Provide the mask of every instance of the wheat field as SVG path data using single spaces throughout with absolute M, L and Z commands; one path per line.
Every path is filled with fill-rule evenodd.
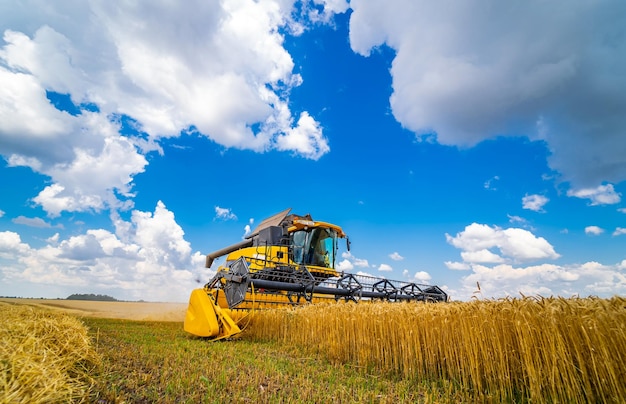
M 401 303 L 373 303 L 313 305 L 290 310 L 258 311 L 246 331 L 248 338 L 280 340 L 286 345 L 299 347 L 314 354 L 322 354 L 339 363 L 354 363 L 370 372 L 424 380 L 444 380 L 453 384 L 469 400 L 587 403 L 592 402 L 622 402 L 626 394 L 626 299 L 616 297 L 611 299 L 585 298 L 532 298 L 461 302 L 445 304 Z
M 82 402 L 95 399 L 99 402 L 223 402 L 234 397 L 255 402 L 308 402 L 304 394 L 315 402 L 352 400 L 374 402 L 507 402 L 620 403 L 626 395 L 626 298 L 606 299 L 527 298 L 438 304 L 369 302 L 309 305 L 293 309 L 256 311 L 242 322 L 248 325 L 237 341 L 212 342 L 186 336 L 180 323 L 80 318 L 42 308 L 0 303 L 0 403 Z

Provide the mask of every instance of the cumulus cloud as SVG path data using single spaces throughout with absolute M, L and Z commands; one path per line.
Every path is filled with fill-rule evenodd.
M 515 223 L 525 224 L 527 223 L 526 219 L 523 218 L 519 216 L 513 215 L 507 215 L 508 219 L 509 217 L 509 222 L 514 224 Z
M 604 265 L 596 262 L 562 265 L 543 263 L 528 265 L 522 263 L 529 261 L 559 258 L 559 256 L 545 239 L 536 236 L 525 230 L 512 228 L 505 229 L 472 223 L 454 237 L 446 235 L 448 243 L 462 250 L 461 255 L 463 262 L 445 262 L 448 268 L 454 270 L 468 270 L 469 274 L 461 278 L 462 289 L 455 291 L 454 299 L 467 300 L 476 294 L 476 285 L 480 285 L 480 296 L 487 298 L 530 296 L 557 296 L 570 297 L 576 295 L 609 297 L 626 293 L 626 275 L 623 271 L 624 262 L 613 265 Z M 590 225 L 586 230 L 587 234 L 600 234 L 604 230 Z M 489 249 L 497 249 L 499 255 Z
M 402 257 L 398 252 L 394 252 L 388 255 L 392 260 L 396 261 L 400 261 L 404 259 L 403 255 Z
M 18 234 L 11 232 L 0 232 L 0 257 L 8 262 L 0 271 L 0 278 L 5 285 L 27 282 L 47 286 L 68 286 L 117 296 L 122 299 L 134 299 L 172 301 L 185 301 L 199 274 L 204 258 L 199 252 L 193 253 L 189 244 L 184 238 L 184 232 L 176 222 L 173 214 L 160 200 L 153 212 L 132 211 L 130 221 L 125 221 L 113 214 L 116 233 L 103 229 L 93 229 L 60 241 L 58 234 L 46 240 L 48 244 L 39 248 L 32 247 L 22 241 Z
M 402 125 L 422 137 L 432 138 L 434 132 L 439 143 L 448 145 L 471 146 L 494 136 L 524 134 L 531 138 L 545 141 L 551 153 L 548 164 L 561 174 L 561 179 L 578 187 L 595 186 L 604 181 L 616 183 L 626 179 L 626 123 L 622 116 L 626 106 L 626 75 L 626 43 L 620 37 L 626 4 L 620 1 L 590 2 L 496 1 L 458 3 L 451 0 L 434 2 L 407 0 L 391 4 L 384 0 L 351 1 L 350 42 L 353 51 L 367 55 L 383 43 L 397 51 L 391 69 L 393 88 L 390 102 L 393 114 Z
M 253 217 L 252 219 L 251 217 L 248 224 L 244 226 L 244 234 L 242 238 L 244 238 L 250 234 L 252 229 L 251 226 L 253 225 L 254 221 Z
M 276 149 L 283 151 L 292 151 L 305 157 L 315 160 L 319 159 L 323 155 L 329 152 L 330 148 L 323 134 L 320 126 L 307 112 L 303 112 L 300 117 L 295 127 L 291 127 L 276 137 Z
M 505 261 L 504 258 L 486 249 L 476 251 L 465 251 L 461 252 L 461 256 L 464 262 L 469 263 L 501 263 Z
M 597 262 L 587 262 L 583 264 L 561 265 L 544 264 L 521 267 L 503 264 L 490 267 L 482 265 L 472 265 L 472 273 L 462 279 L 463 286 L 454 297 L 463 300 L 471 298 L 476 288 L 477 283 L 480 284 L 482 297 L 495 298 L 508 296 L 517 297 L 522 295 L 531 296 L 561 296 L 565 297 L 578 296 L 596 296 L 609 297 L 626 293 L 626 276 L 623 271 L 624 261 L 613 265 L 604 265 Z
M 522 205 L 523 209 L 531 210 L 537 212 L 544 212 L 543 206 L 549 202 L 548 198 L 542 195 L 535 194 L 533 195 L 527 195 L 522 198 Z
M 65 113 L 57 112 L 66 115 L 67 124 L 58 135 L 46 131 L 49 123 L 45 118 L 33 120 L 36 124 L 21 121 L 25 119 L 33 119 L 23 114 L 23 109 L 13 112 L 7 111 L 0 107 L 0 116 L 4 114 L 11 115 L 2 122 L 14 120 L 23 122 L 23 128 L 0 127 L 0 138 L 8 140 L 4 147 L 0 147 L 0 153 L 8 156 L 7 160 L 10 166 L 25 166 L 48 176 L 52 179 L 52 184 L 45 187 L 33 200 L 47 211 L 50 217 L 58 217 L 62 211 L 99 211 L 108 207 L 117 208 L 130 207 L 126 201 L 133 196 L 131 192 L 133 176 L 144 171 L 147 161 L 139 152 L 132 139 L 118 135 L 119 125 L 109 121 L 102 114 L 87 112 L 76 117 L 71 117 Z M 27 128 L 26 125 L 41 125 L 41 128 Z
M 368 260 L 366 259 L 358 258 L 353 255 L 349 252 L 345 250 L 342 254 L 342 258 L 344 259 L 341 264 L 347 267 L 349 266 L 350 268 L 351 269 L 355 267 L 363 268 L 367 268 L 370 266 Z
M 49 237 L 45 240 L 48 244 L 56 245 L 58 243 L 60 236 L 60 234 L 59 233 L 55 233 L 53 236 Z
M 345 251 L 341 255 L 342 259 L 337 265 L 336 269 L 340 271 L 349 271 L 355 268 L 369 268 L 370 265 L 367 259 L 358 258 L 354 256 L 351 252 Z
M 453 270 L 465 271 L 470 269 L 470 266 L 465 262 L 459 262 L 447 261 L 444 263 L 448 269 Z
M 0 232 L 0 258 L 10 259 L 14 259 L 24 255 L 30 251 L 30 247 L 26 244 L 22 242 L 19 234 L 14 232 L 9 231 Z
M 30 218 L 23 216 L 19 216 L 11 220 L 14 223 L 24 225 L 31 227 L 44 228 L 51 228 L 52 226 L 50 223 L 40 218 Z M 58 225 L 55 227 L 63 227 L 62 225 Z
M 354 267 L 353 263 L 346 259 L 342 259 L 336 266 L 336 270 L 341 271 L 350 271 L 354 269 Z
M 596 236 L 602 234 L 604 231 L 605 230 L 597 226 L 588 226 L 586 227 L 585 228 L 585 233 L 589 235 L 593 235 Z
M 0 154 L 5 156 L 10 166 L 27 166 L 50 177 L 53 181 L 33 200 L 44 208 L 52 218 L 64 211 L 82 211 L 125 206 L 120 200 L 130 196 L 132 176 L 143 171 L 147 161 L 138 152 L 133 139 L 119 136 L 119 124 L 102 113 L 84 110 L 75 115 L 58 109 L 49 101 L 47 91 L 68 92 L 79 89 L 86 73 L 72 65 L 82 60 L 68 39 L 47 25 L 43 25 L 30 36 L 7 28 L 2 36 L 7 45 L 0 49 L 0 59 L 4 62 L 0 68 L 0 98 L 4 101 L 0 107 L 0 118 L 4 124 L 0 128 Z M 76 94 L 77 100 L 83 100 L 83 94 Z M 0 23 L 0 29 L 7 27 Z
M 379 265 L 378 270 L 381 271 L 388 272 L 393 270 L 393 268 L 389 265 L 384 263 Z
M 294 117 L 290 109 L 289 94 L 303 79 L 294 70 L 293 60 L 283 45 L 283 29 L 295 33 L 304 31 L 316 10 L 318 22 L 328 22 L 331 13 L 345 11 L 345 1 L 306 2 L 301 8 L 303 15 L 294 20 L 293 3 L 281 1 L 202 2 L 194 0 L 179 8 L 165 1 L 154 1 L 139 7 L 131 3 L 119 5 L 106 2 L 60 3 L 32 0 L 26 8 L 20 1 L 11 1 L 0 17 L 0 122 L 0 154 L 13 166 L 26 166 L 49 177 L 52 181 L 33 200 L 44 208 L 50 217 L 57 217 L 64 211 L 77 212 L 132 208 L 133 177 L 145 170 L 148 164 L 145 153 L 162 150 L 158 143 L 161 138 L 179 136 L 191 129 L 223 146 L 262 152 L 272 149 L 287 151 L 309 159 L 318 159 L 331 149 L 320 125 L 306 110 Z M 138 134 L 120 134 L 122 118 L 132 122 Z M 56 97 L 66 97 L 64 107 L 52 100 Z
M 232 212 L 230 208 L 223 208 L 215 205 L 215 209 L 216 219 L 225 220 L 236 220 L 237 216 Z
M 485 182 L 484 184 L 484 188 L 488 190 L 495 191 L 497 190 L 495 183 L 496 182 L 500 179 L 499 176 L 495 176 Z
M 626 234 L 626 228 L 619 227 L 618 226 L 612 234 L 613 236 L 617 236 Z
M 416 282 L 423 283 L 428 283 L 431 279 L 431 275 L 427 272 L 423 271 L 419 271 L 415 273 L 414 277 L 413 277 Z
M 468 297 L 472 295 L 478 282 L 481 288 L 481 294 L 485 297 L 495 297 L 529 295 L 538 295 L 549 296 L 555 294 L 554 290 L 547 286 L 549 284 L 553 287 L 560 284 L 567 288 L 570 283 L 579 279 L 580 274 L 555 265 L 546 264 L 524 267 L 516 267 L 506 264 L 502 264 L 492 267 L 477 265 L 472 265 L 472 274 L 463 278 L 464 292 Z
M 550 243 L 542 237 L 537 237 L 527 230 L 516 228 L 503 229 L 496 226 L 492 227 L 484 224 L 473 223 L 454 236 L 446 235 L 446 239 L 448 243 L 462 250 L 461 256 L 466 263 L 502 263 L 511 261 L 516 262 L 525 262 L 543 259 L 555 259 L 559 257 Z M 491 250 L 496 248 L 499 254 Z
M 342 13 L 346 11 L 349 7 L 348 1 L 344 0 L 313 0 L 314 5 L 323 5 L 321 9 L 318 7 L 309 7 L 305 8 L 305 12 L 307 13 L 308 17 L 311 21 L 316 22 L 327 23 L 331 21 L 334 14 L 338 13 Z
M 616 193 L 612 184 L 607 184 L 592 188 L 586 188 L 568 191 L 567 195 L 571 197 L 575 197 L 583 199 L 589 199 L 592 206 L 599 205 L 618 204 L 621 200 L 621 194 Z

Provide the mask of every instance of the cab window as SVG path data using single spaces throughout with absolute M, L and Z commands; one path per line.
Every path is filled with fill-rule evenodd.
M 298 264 L 310 265 L 329 268 L 334 268 L 335 261 L 336 241 L 337 235 L 335 231 L 331 229 L 319 228 L 315 228 L 307 231 L 303 230 L 292 233 L 293 258 L 294 262 Z

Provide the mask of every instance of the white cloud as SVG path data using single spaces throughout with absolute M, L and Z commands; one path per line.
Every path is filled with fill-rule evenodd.
M 0 33 L 4 41 L 0 47 L 0 154 L 13 166 L 27 166 L 51 178 L 51 184 L 33 199 L 45 209 L 51 218 L 65 211 L 77 212 L 132 208 L 132 185 L 134 176 L 144 171 L 148 164 L 145 153 L 162 150 L 158 143 L 161 138 L 178 136 L 191 127 L 223 146 L 262 152 L 271 149 L 290 151 L 305 158 L 318 159 L 330 150 L 320 124 L 305 110 L 295 119 L 289 107 L 289 92 L 302 83 L 302 77 L 295 73 L 292 58 L 283 46 L 284 38 L 281 30 L 299 25 L 299 33 L 312 23 L 308 12 L 297 22 L 292 19 L 293 4 L 281 0 L 225 2 L 190 1 L 183 7 L 172 7 L 167 1 L 155 1 L 140 7 L 130 3 L 121 5 L 104 2 L 60 3 L 32 0 L 26 8 L 18 1 L 10 1 L 0 17 Z M 323 1 L 323 9 L 307 3 L 303 9 L 316 10 L 326 23 L 332 13 L 345 10 L 345 1 Z M 47 91 L 68 95 L 77 108 L 71 113 L 59 110 L 48 100 Z M 120 136 L 121 116 L 129 118 L 142 136 Z
M 484 188 L 488 190 L 496 191 L 497 189 L 494 183 L 500 179 L 499 176 L 495 176 L 485 182 L 484 184 Z
M 471 265 L 471 274 L 462 278 L 462 289 L 457 291 L 453 298 L 461 300 L 469 300 L 476 290 L 477 282 L 480 286 L 481 296 L 487 298 L 496 298 L 509 296 L 518 297 L 522 294 L 528 296 L 540 295 L 545 297 L 554 296 L 570 297 L 575 295 L 583 297 L 588 296 L 594 296 L 609 297 L 626 293 L 626 275 L 623 270 L 626 266 L 626 260 L 614 265 L 604 265 L 597 262 L 587 262 L 583 264 L 563 265 L 543 264 L 517 267 L 507 264 L 488 266 L 476 264 Z
M 368 260 L 355 257 L 349 252 L 345 250 L 342 254 L 342 259 L 343 257 L 346 262 L 342 264 L 346 266 L 351 266 L 350 269 L 351 269 L 355 267 L 363 268 L 367 268 L 370 266 Z
M 431 275 L 428 273 L 424 271 L 417 271 L 414 276 L 414 280 L 420 283 L 429 283 L 427 282 L 431 280 Z
M 368 268 L 370 265 L 367 259 L 354 258 L 353 262 L 355 266 L 355 267 Z
M 218 206 L 215 206 L 215 209 L 216 219 L 225 220 L 236 220 L 237 216 L 233 213 L 232 213 L 231 209 L 227 208 L 222 208 Z
M 378 268 L 379 271 L 383 271 L 385 272 L 392 271 L 393 269 L 390 265 L 386 264 L 382 263 L 384 264 L 380 264 Z
M 587 188 L 567 191 L 567 196 L 585 199 L 589 199 L 592 206 L 614 204 L 621 202 L 621 194 L 616 193 L 612 184 L 608 184 L 606 185 L 601 185 L 595 188 Z
M 464 262 L 469 263 L 501 263 L 505 261 L 502 257 L 486 249 L 476 251 L 465 251 L 461 252 L 461 256 Z
M 444 263 L 448 269 L 453 270 L 458 270 L 462 271 L 471 269 L 470 265 L 464 262 L 457 262 L 447 261 Z
M 144 255 L 150 255 L 150 261 L 154 262 L 158 262 L 169 268 L 184 268 L 189 266 L 189 258 L 191 254 L 191 248 L 188 242 L 184 240 L 184 233 L 182 229 L 176 222 L 173 213 L 167 209 L 163 203 L 159 201 L 153 214 L 147 212 L 133 211 L 131 222 L 134 224 L 134 238 L 138 244 L 142 246 Z M 163 251 L 167 251 L 167 254 L 162 254 Z
M 402 257 L 398 252 L 394 252 L 388 255 L 392 260 L 396 261 L 400 261 L 404 259 L 403 255 Z
M 472 223 L 454 237 L 446 234 L 446 239 L 448 243 L 462 250 L 461 256 L 467 262 L 488 262 L 492 263 L 509 261 L 524 262 L 542 259 L 555 259 L 559 257 L 551 244 L 541 237 L 537 237 L 527 230 L 516 228 L 503 229 L 482 224 Z M 496 248 L 500 251 L 500 256 L 489 249 Z
M 0 154 L 6 156 L 10 166 L 27 166 L 50 177 L 53 183 L 33 199 L 44 208 L 52 218 L 64 210 L 73 211 L 100 210 L 106 207 L 122 207 L 115 193 L 128 198 L 132 176 L 142 171 L 147 162 L 144 157 L 138 154 L 132 139 L 122 137 L 118 134 L 119 126 L 100 113 L 85 111 L 75 116 L 55 108 L 46 98 L 46 90 L 67 92 L 73 89 L 65 80 L 80 82 L 85 73 L 72 67 L 70 61 L 75 62 L 80 60 L 65 37 L 48 26 L 43 26 L 30 37 L 22 33 L 9 30 L 4 31 L 5 48 L 0 48 L 0 59 L 6 63 L 5 67 L 0 67 L 0 98 L 5 101 L 0 107 L 0 118 L 3 124 L 0 130 Z M 82 101 L 82 94 L 77 94 L 77 100 Z
M 572 3 L 567 1 L 545 2 L 538 0 L 505 2 L 490 0 L 477 4 L 473 2 L 459 3 L 452 0 L 434 2 L 408 0 L 392 3 L 381 0 L 351 1 L 350 43 L 353 50 L 366 56 L 384 43 L 397 51 L 391 69 L 393 92 L 390 101 L 394 116 L 403 126 L 429 138 L 435 131 L 441 144 L 469 146 L 495 136 L 527 134 L 531 139 L 545 140 L 551 152 L 550 166 L 561 173 L 561 179 L 577 187 L 594 186 L 605 180 L 616 183 L 626 179 L 626 123 L 622 118 L 626 105 L 626 78 L 621 72 L 626 71 L 626 44 L 616 33 L 622 30 L 624 5 L 620 0 Z M 476 102 L 476 94 L 480 94 L 480 102 Z
M 50 228 L 53 226 L 49 223 L 40 218 L 28 218 L 24 216 L 19 216 L 11 220 L 13 223 L 20 224 L 32 227 L 45 228 Z M 63 227 L 61 224 L 54 227 Z
M 348 260 L 349 259 L 343 259 L 345 260 L 341 260 L 336 266 L 336 270 L 341 271 L 350 271 L 355 268 L 354 267 L 353 263 Z
M 54 235 L 50 237 L 45 240 L 48 244 L 56 245 L 58 243 L 60 236 L 60 234 L 59 233 L 55 233 Z
M 622 213 L 625 213 L 626 215 L 626 208 L 619 208 L 618 211 Z
M 529 295 L 542 295 L 546 294 L 550 295 L 554 292 L 546 286 L 549 282 L 553 282 L 559 279 L 563 281 L 573 281 L 578 278 L 575 274 L 565 271 L 556 265 L 542 264 L 544 265 L 533 266 L 522 268 L 516 268 L 509 265 L 501 265 L 491 268 L 476 265 L 473 269 L 474 273 L 466 278 L 463 282 L 469 285 L 473 289 L 477 281 L 481 286 L 481 290 L 484 296 L 519 296 L 520 294 Z
M 23 256 L 29 252 L 30 248 L 26 243 L 22 243 L 20 235 L 14 232 L 9 231 L 0 232 L 0 258 L 14 259 Z
M 340 271 L 350 271 L 356 268 L 369 268 L 369 264 L 368 260 L 358 258 L 354 256 L 348 251 L 344 251 L 341 256 L 343 259 L 337 265 L 336 269 Z
M 619 227 L 618 226 L 612 234 L 613 236 L 617 236 L 626 234 L 626 228 Z
M 316 160 L 330 151 L 327 140 L 323 135 L 321 126 L 306 112 L 302 112 L 296 126 L 287 128 L 282 133 L 276 137 L 276 149 L 283 151 L 292 151 L 305 157 L 311 159 Z
M 57 234 L 47 240 L 48 244 L 40 248 L 34 248 L 21 241 L 18 234 L 10 232 L 0 232 L 0 256 L 11 263 L 0 268 L 0 278 L 5 286 L 25 282 L 51 287 L 58 286 L 71 287 L 75 290 L 91 291 L 113 295 L 122 299 L 136 299 L 170 301 L 186 301 L 190 290 L 195 287 L 195 277 L 209 277 L 200 273 L 204 258 L 200 253 L 192 253 L 189 243 L 184 240 L 184 233 L 171 213 L 160 201 L 153 212 L 132 211 L 130 222 L 126 222 L 114 215 L 113 219 L 118 235 L 103 229 L 93 229 L 60 241 Z
M 334 14 L 338 13 L 342 13 L 346 11 L 349 7 L 348 1 L 344 0 L 312 0 L 317 5 L 323 5 L 323 8 L 321 10 L 317 7 L 311 7 L 306 9 L 308 16 L 311 21 L 318 22 L 328 23 L 332 18 Z
M 536 194 L 532 195 L 527 195 L 522 198 L 522 203 L 523 209 L 531 210 L 537 212 L 544 212 L 543 206 L 549 202 L 548 198 L 541 195 Z
M 513 215 L 507 215 L 508 218 L 510 223 L 518 223 L 523 224 L 527 223 L 526 219 L 523 218 L 519 216 Z
M 586 227 L 585 228 L 585 233 L 589 235 L 593 235 L 596 236 L 602 234 L 604 231 L 605 230 L 597 226 L 588 226 Z
M 117 134 L 118 126 L 99 114 L 93 113 L 85 113 L 74 119 L 77 126 L 69 128 L 64 140 L 57 140 L 53 137 L 40 140 L 32 139 L 32 145 L 21 139 L 24 144 L 15 148 L 22 152 L 36 154 L 29 156 L 11 154 L 8 160 L 10 166 L 27 166 L 50 177 L 53 183 L 45 188 L 32 200 L 44 208 L 50 217 L 58 217 L 62 211 L 99 211 L 106 208 L 127 208 L 133 206 L 126 201 L 133 196 L 131 192 L 133 176 L 144 171 L 147 161 L 138 151 L 132 140 Z M 74 146 L 71 152 L 64 152 L 62 147 L 55 146 L 57 141 L 63 144 Z M 50 149 L 54 150 L 46 155 Z
M 245 225 L 244 228 L 244 234 L 242 238 L 244 238 L 250 234 L 251 232 L 251 227 L 254 222 L 254 219 L 252 218 L 249 219 L 249 224 Z
M 0 210 L 0 218 L 4 216 L 5 214 L 6 213 L 2 210 Z

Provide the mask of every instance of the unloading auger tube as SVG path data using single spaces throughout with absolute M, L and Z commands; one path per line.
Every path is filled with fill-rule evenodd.
M 207 255 L 207 268 L 217 258 L 227 255 L 226 263 L 218 268 L 216 275 L 202 288 L 192 291 L 183 329 L 193 335 L 215 339 L 228 338 L 242 331 L 234 319 L 234 313 L 268 308 L 290 306 L 327 301 L 363 301 L 382 300 L 398 302 L 418 301 L 425 302 L 445 302 L 449 300 L 448 295 L 438 286 L 427 285 L 334 271 L 338 238 L 347 238 L 339 226 L 323 222 L 314 222 L 310 216 L 289 215 L 290 208 L 263 221 L 246 240 Z

